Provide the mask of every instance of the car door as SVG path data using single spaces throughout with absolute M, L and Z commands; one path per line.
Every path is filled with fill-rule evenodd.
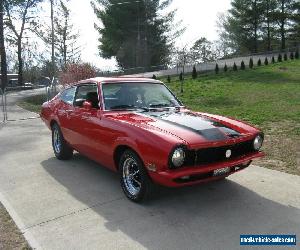
M 60 94 L 59 99 L 59 104 L 57 110 L 57 115 L 62 132 L 65 139 L 68 143 L 72 145 L 73 143 L 73 137 L 71 127 L 71 116 L 73 111 L 74 113 L 74 108 L 73 104 L 75 95 L 76 89 L 75 87 L 71 87 L 66 89 Z
M 73 147 L 81 153 L 86 155 L 94 159 L 97 149 L 96 141 L 97 131 L 101 117 L 99 113 L 99 105 L 98 92 L 97 85 L 92 83 L 86 83 L 77 86 L 74 102 L 74 110 L 71 115 L 71 126 L 73 137 Z M 83 106 L 84 101 L 90 101 L 92 104 L 92 109 L 88 110 L 85 108 Z

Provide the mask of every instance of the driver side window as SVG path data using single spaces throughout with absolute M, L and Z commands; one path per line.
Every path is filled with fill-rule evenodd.
M 91 102 L 93 108 L 99 109 L 99 101 L 98 96 L 97 85 L 93 84 L 89 84 L 87 85 L 82 85 L 77 87 L 77 89 L 75 97 L 74 106 L 81 107 L 82 107 L 84 101 L 88 101 Z

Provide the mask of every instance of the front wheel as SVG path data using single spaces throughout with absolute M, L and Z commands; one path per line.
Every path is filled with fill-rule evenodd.
M 145 169 L 143 164 L 137 154 L 130 150 L 126 150 L 121 157 L 119 164 L 120 180 L 122 188 L 127 198 L 135 202 L 139 202 L 143 200 L 150 195 L 153 189 L 153 184 Z
M 52 144 L 54 153 L 57 159 L 62 160 L 66 160 L 70 159 L 73 155 L 73 149 L 68 145 L 64 139 L 63 135 L 59 126 L 57 125 L 59 124 L 54 124 L 52 127 Z

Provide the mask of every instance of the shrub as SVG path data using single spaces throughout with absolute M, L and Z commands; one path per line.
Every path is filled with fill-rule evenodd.
M 167 80 L 168 83 L 171 83 L 171 79 L 170 75 L 168 75 Z
M 282 62 L 282 55 L 280 53 L 278 56 L 278 62 Z
M 181 72 L 179 76 L 179 80 L 182 81 L 183 81 L 183 73 Z
M 218 74 L 219 72 L 219 68 L 218 64 L 216 64 L 215 69 L 215 73 Z
M 292 51 L 290 54 L 290 59 L 293 60 L 294 60 L 294 53 Z
M 295 53 L 295 59 L 299 59 L 299 50 L 297 49 Z
M 224 71 L 225 72 L 229 71 L 228 70 L 227 64 L 225 62 Z
M 197 77 L 197 71 L 195 66 L 193 66 L 192 77 L 194 79 L 198 78 Z
M 266 56 L 265 59 L 264 64 L 267 65 L 269 64 L 268 59 Z
M 288 57 L 286 53 L 284 55 L 284 61 L 287 61 L 288 59 Z
M 245 70 L 246 66 L 245 68 L 245 64 L 243 60 L 241 63 L 241 68 L 240 66 L 241 70 Z
M 157 78 L 155 74 L 153 74 L 152 79 L 155 79 L 156 81 Z
M 252 69 L 254 65 L 253 60 L 251 57 L 249 63 L 249 68 L 251 68 Z
M 96 77 L 96 71 L 95 67 L 88 63 L 73 63 L 71 64 L 67 64 L 64 68 L 64 70 L 59 73 L 59 80 L 62 85 L 69 85 L 85 79 Z
M 262 65 L 260 57 L 257 63 L 258 66 L 261 66 Z
M 237 71 L 238 70 L 237 67 L 236 63 L 234 61 L 233 70 L 233 71 Z
M 275 62 L 275 59 L 273 55 L 272 57 L 272 64 L 276 63 Z

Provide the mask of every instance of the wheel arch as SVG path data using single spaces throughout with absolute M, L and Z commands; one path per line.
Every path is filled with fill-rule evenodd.
M 59 125 L 59 123 L 54 119 L 52 119 L 49 124 L 51 129 L 52 129 L 52 128 L 55 124 Z
M 142 158 L 138 152 L 132 147 L 128 145 L 124 144 L 122 145 L 118 145 L 115 149 L 113 154 L 113 158 L 116 171 L 117 170 L 119 170 L 119 162 L 122 155 L 126 150 L 130 150 L 134 152 L 139 158 L 143 164 L 144 166 L 144 162 Z

